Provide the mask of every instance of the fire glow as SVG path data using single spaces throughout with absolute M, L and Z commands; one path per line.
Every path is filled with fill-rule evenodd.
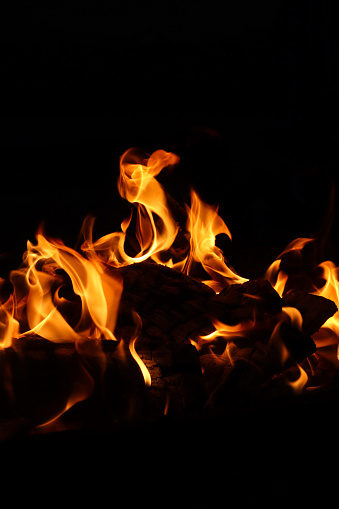
M 221 234 L 231 237 L 231 233 L 215 207 L 204 203 L 192 189 L 190 204 L 185 204 L 186 224 L 180 225 L 171 211 L 166 191 L 156 178 L 164 168 L 179 163 L 179 156 L 159 149 L 146 159 L 142 158 L 134 148 L 124 153 L 120 160 L 120 174 L 118 186 L 121 197 L 133 205 L 131 215 L 122 221 L 121 231 L 111 233 L 93 241 L 94 218 L 85 218 L 82 230 L 84 240 L 80 252 L 64 245 L 61 240 L 50 239 L 40 230 L 36 236 L 36 245 L 28 241 L 22 266 L 10 273 L 11 293 L 2 299 L 0 310 L 0 345 L 2 357 L 2 368 L 5 373 L 6 351 L 20 349 L 20 343 L 26 338 L 42 338 L 58 345 L 73 343 L 81 359 L 89 350 L 98 358 L 100 377 L 104 376 L 105 358 L 100 342 L 107 340 L 118 344 L 114 357 L 120 365 L 126 364 L 128 354 L 141 374 L 146 391 L 152 387 L 155 368 L 138 354 L 138 341 L 142 334 L 142 319 L 134 309 L 130 309 L 132 315 L 126 349 L 122 340 L 116 337 L 116 326 L 124 283 L 119 271 L 124 267 L 149 261 L 194 278 L 198 268 L 205 277 L 199 279 L 217 295 L 232 285 L 238 285 L 248 281 L 230 268 L 221 250 L 216 244 L 216 237 Z M 286 369 L 293 371 L 291 381 L 287 376 L 285 383 L 297 394 L 317 388 L 312 379 L 316 365 L 323 358 L 337 366 L 339 328 L 339 311 L 330 317 L 313 337 L 318 350 L 301 363 L 292 362 L 289 352 L 281 338 L 283 325 L 287 323 L 300 333 L 304 319 L 299 310 L 291 306 L 284 306 L 267 341 L 267 347 L 278 355 L 282 373 Z M 211 320 L 209 332 L 190 338 L 190 343 L 200 354 L 202 376 L 206 377 L 222 368 L 232 369 L 239 347 L 234 339 L 249 338 L 257 326 L 256 312 L 251 318 L 228 324 L 218 320 Z M 85 361 L 77 366 L 77 379 L 71 385 L 67 399 L 60 404 L 57 410 L 37 418 L 35 424 L 39 426 L 52 422 L 78 402 L 86 400 L 95 390 L 92 374 Z M 291 285 L 289 276 L 284 270 L 281 261 L 285 255 L 292 252 L 301 257 L 305 245 L 312 243 L 314 239 L 297 239 L 289 244 L 285 250 L 268 269 L 265 277 L 282 298 Z M 339 270 L 331 261 L 325 261 L 317 268 L 318 280 L 312 282 L 311 294 L 324 297 L 339 305 Z M 16 397 L 12 381 L 14 375 L 9 368 L 2 378 L 6 393 Z M 166 392 L 163 414 L 170 412 L 170 398 Z M 253 294 L 244 294 L 244 298 L 260 301 L 261 297 Z M 127 246 L 129 238 L 133 238 L 134 254 Z M 133 414 L 133 404 L 129 404 L 128 415 Z

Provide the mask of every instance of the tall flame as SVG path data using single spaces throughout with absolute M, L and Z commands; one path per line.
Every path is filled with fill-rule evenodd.
M 128 230 L 131 224 L 132 215 L 124 220 L 121 225 L 122 231 L 108 234 L 94 242 L 92 238 L 93 219 L 88 217 L 84 224 L 83 231 L 85 241 L 82 248 L 91 259 L 104 258 L 107 262 L 116 267 L 151 259 L 158 263 L 164 264 L 189 274 L 191 270 L 193 262 L 200 263 L 212 280 L 204 281 L 218 292 L 228 284 L 248 281 L 238 275 L 228 267 L 222 252 L 216 245 L 216 235 L 225 234 L 231 239 L 231 234 L 227 226 L 218 214 L 218 208 L 203 203 L 195 191 L 191 190 L 191 206 L 186 205 L 187 219 L 186 227 L 189 238 L 189 251 L 184 259 L 179 262 L 173 262 L 172 257 L 166 259 L 160 255 L 170 250 L 175 253 L 173 246 L 180 230 L 179 226 L 173 217 L 168 204 L 165 190 L 155 177 L 167 166 L 177 164 L 180 158 L 174 154 L 160 150 L 155 151 L 148 159 L 141 159 L 133 148 L 124 153 L 120 160 L 120 176 L 118 182 L 118 188 L 122 197 L 136 206 L 136 237 L 140 250 L 133 256 L 127 254 L 125 247 Z M 179 251 L 183 249 L 180 245 Z
M 167 203 L 166 195 L 162 186 L 155 178 L 166 166 L 175 164 L 180 159 L 175 154 L 161 150 L 157 150 L 146 160 L 140 162 L 137 153 L 133 148 L 123 154 L 120 160 L 120 176 L 118 182 L 118 189 L 122 197 L 131 203 L 137 205 L 136 236 L 139 246 L 139 251 L 135 256 L 131 256 L 126 253 L 125 246 L 126 237 L 131 218 L 123 221 L 122 226 L 122 232 L 114 232 L 103 237 L 93 244 L 91 234 L 92 223 L 84 229 L 85 241 L 82 249 L 89 252 L 95 257 L 97 252 L 103 254 L 108 262 L 116 267 L 137 262 L 141 262 L 149 258 L 159 262 L 159 253 L 168 250 L 172 245 L 176 237 L 179 228 L 170 213 Z

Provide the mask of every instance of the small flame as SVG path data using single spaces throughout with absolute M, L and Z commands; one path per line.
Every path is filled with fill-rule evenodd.
M 298 364 L 297 363 L 297 367 L 299 371 L 299 375 L 297 379 L 293 381 L 287 380 L 288 385 L 290 386 L 295 394 L 301 394 L 303 391 L 305 386 L 308 381 L 308 376 L 305 370 Z
M 44 431 L 52 431 L 58 420 L 61 416 L 76 404 L 87 399 L 92 393 L 94 389 L 94 381 L 92 377 L 88 372 L 86 368 L 81 363 L 73 374 L 74 380 L 72 389 L 67 401 L 66 405 L 55 415 L 47 421 L 40 424 L 36 427 Z
M 283 295 L 288 278 L 287 274 L 280 270 L 281 259 L 279 259 L 274 261 L 266 271 L 265 278 L 269 281 L 281 298 Z
M 4 349 L 10 347 L 12 344 L 12 339 L 18 336 L 20 324 L 14 317 L 15 308 L 13 296 L 12 294 L 4 304 L 0 304 L 0 349 Z
M 335 303 L 339 310 L 339 268 L 331 261 L 325 261 L 318 266 L 322 272 L 322 279 L 325 280 L 325 284 L 314 293 L 331 300 Z M 338 341 L 337 357 L 339 360 L 339 311 L 337 311 L 333 316 L 326 321 L 320 330 L 320 334 L 314 335 L 315 343 L 320 347 L 326 343 L 326 339 L 329 338 L 331 343 L 333 340 L 333 334 L 336 338 L 337 343 Z M 317 337 L 321 336 L 321 341 L 317 342 Z
M 291 360 L 290 354 L 280 335 L 280 330 L 282 323 L 288 320 L 294 328 L 301 331 L 303 319 L 299 310 L 293 307 L 283 307 L 282 310 L 281 318 L 275 327 L 270 338 L 270 343 L 274 344 L 280 356 L 281 364 L 282 368 L 284 368 L 287 362 Z M 298 367 L 299 374 L 298 378 L 293 381 L 286 379 L 286 383 L 290 386 L 295 394 L 301 394 L 308 380 L 308 376 L 304 369 L 297 363 L 293 362 L 294 366 Z
M 281 254 L 277 258 L 270 266 L 267 270 L 265 274 L 265 278 L 269 281 L 280 296 L 282 297 L 286 287 L 286 283 L 288 282 L 288 276 L 281 268 L 281 259 L 284 254 L 291 252 L 301 253 L 301 252 L 305 245 L 315 240 L 311 238 L 297 238 L 288 244 Z
M 129 343 L 129 348 L 132 356 L 137 363 L 140 369 L 144 379 L 145 385 L 150 388 L 151 385 L 151 376 L 146 366 L 138 354 L 135 349 L 135 343 L 138 338 L 141 331 L 141 319 L 139 315 L 135 312 L 133 312 L 134 321 L 137 324 L 135 334 L 131 339 Z
M 285 313 L 289 318 L 293 327 L 301 331 L 303 319 L 301 314 L 299 310 L 293 307 L 288 307 L 286 306 L 282 308 L 283 313 Z
M 219 337 L 226 338 L 224 339 L 232 338 L 236 335 L 238 337 L 242 336 L 245 331 L 249 329 L 253 326 L 254 322 L 244 322 L 234 325 L 229 325 L 222 322 L 218 320 L 214 320 L 213 323 L 215 330 L 207 335 L 199 336 L 198 341 L 199 342 L 191 341 L 197 349 L 200 349 L 203 343 L 210 342 Z

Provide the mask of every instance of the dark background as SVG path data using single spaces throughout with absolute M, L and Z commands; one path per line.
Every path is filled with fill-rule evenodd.
M 75 245 L 83 219 L 88 212 L 97 215 L 97 236 L 116 230 L 127 211 L 116 190 L 119 156 L 130 146 L 139 146 L 150 152 L 158 148 L 172 150 L 181 156 L 181 165 L 174 178 L 191 182 L 208 202 L 220 204 L 220 212 L 233 234 L 233 245 L 224 242 L 225 254 L 240 273 L 252 277 L 261 274 L 291 239 L 319 234 L 324 258 L 331 258 L 339 264 L 337 210 L 332 205 L 337 177 L 339 128 L 338 124 L 339 52 L 338 30 L 339 6 L 332 1 L 242 1 L 221 3 L 214 1 L 118 1 L 98 0 L 9 2 L 4 1 L 0 18 L 1 115 L 0 120 L 0 206 L 1 220 L 0 243 L 0 276 L 19 265 L 28 238 L 34 241 L 34 234 L 42 220 L 48 234 L 58 236 L 71 246 Z

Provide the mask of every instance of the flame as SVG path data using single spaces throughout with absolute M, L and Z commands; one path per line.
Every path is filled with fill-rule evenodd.
M 277 258 L 270 266 L 267 270 L 265 274 L 265 278 L 269 281 L 280 296 L 282 297 L 286 287 L 289 278 L 287 274 L 281 269 L 281 260 L 285 253 L 295 252 L 301 256 L 301 253 L 306 244 L 315 241 L 311 238 L 297 238 L 289 243 L 283 251 Z
M 4 304 L 0 304 L 0 349 L 4 349 L 10 347 L 12 344 L 12 339 L 19 335 L 19 322 L 14 317 L 15 306 L 13 296 L 12 294 Z
M 299 371 L 299 375 L 297 379 L 293 381 L 287 380 L 288 385 L 290 386 L 295 394 L 301 394 L 303 391 L 305 386 L 308 381 L 308 376 L 306 372 L 300 365 L 301 364 L 297 364 L 297 367 Z
M 28 241 L 21 268 L 11 272 L 10 279 L 14 289 L 9 298 L 0 303 L 0 349 L 11 347 L 14 338 L 33 337 L 37 335 L 55 343 L 74 342 L 80 357 L 86 353 L 85 340 L 115 340 L 114 332 L 122 290 L 122 282 L 111 267 L 117 268 L 149 259 L 189 274 L 193 264 L 199 264 L 212 279 L 205 282 L 218 292 L 228 284 L 246 281 L 227 266 L 221 249 L 216 246 L 216 237 L 224 233 L 231 239 L 231 232 L 218 214 L 218 208 L 202 203 L 196 192 L 192 191 L 190 207 L 186 205 L 187 221 L 181 228 L 175 219 L 168 204 L 168 194 L 157 179 L 162 169 L 178 163 L 179 156 L 159 149 L 146 158 L 141 157 L 137 150 L 129 149 L 120 157 L 119 194 L 134 207 L 129 216 L 121 222 L 121 231 L 110 233 L 93 242 L 94 217 L 86 217 L 82 229 L 84 240 L 82 247 L 83 254 L 63 244 L 61 240 L 47 238 L 42 231 L 38 231 L 35 244 Z M 77 402 L 87 397 L 93 390 L 91 377 L 84 367 L 86 373 L 80 376 L 87 388 L 74 386 L 63 410 L 47 422 L 51 423 Z M 151 374 L 134 348 L 141 329 L 141 319 L 135 312 L 136 332 L 129 344 L 130 352 L 142 372 L 146 387 L 151 385 Z M 242 326 L 228 326 L 218 323 L 218 334 L 225 338 L 235 333 L 240 334 Z M 165 413 L 169 410 L 166 402 Z
M 179 224 L 172 213 L 173 202 L 157 178 L 164 169 L 178 163 L 180 158 L 174 153 L 158 150 L 145 158 L 135 149 L 129 149 L 121 156 L 118 189 L 121 197 L 132 205 L 131 214 L 121 222 L 121 231 L 110 233 L 93 241 L 94 218 L 86 217 L 82 229 L 84 240 L 81 253 L 65 245 L 59 240 L 47 238 L 40 230 L 37 234 L 35 245 L 28 240 L 22 266 L 9 274 L 14 293 L 0 302 L 0 349 L 4 350 L 12 346 L 14 338 L 21 339 L 27 336 L 38 335 L 52 342 L 73 342 L 80 359 L 86 354 L 86 341 L 94 339 L 94 350 L 101 340 L 116 340 L 114 334 L 123 284 L 115 269 L 148 260 L 171 267 L 192 276 L 198 266 L 210 279 L 203 281 L 217 293 L 228 285 L 248 281 L 229 267 L 222 251 L 216 244 L 218 235 L 225 235 L 232 241 L 231 232 L 218 213 L 218 207 L 204 203 L 195 191 L 191 190 L 190 203 L 179 208 L 186 212 L 186 224 Z M 215 320 L 213 332 L 190 340 L 199 351 L 205 348 L 218 364 L 227 362 L 233 365 L 232 352 L 236 347 L 234 339 L 244 336 L 256 325 L 254 320 L 231 325 Z M 280 296 L 284 296 L 290 276 L 284 272 L 282 261 L 285 254 L 294 252 L 298 258 L 305 246 L 315 239 L 299 238 L 291 242 L 271 265 L 265 275 Z M 269 340 L 276 347 L 283 370 L 292 359 L 280 336 L 281 324 L 287 320 L 298 330 L 302 330 L 302 316 L 297 309 L 285 306 Z M 332 262 L 326 261 L 317 266 L 322 275 L 323 286 L 313 283 L 314 293 L 332 300 L 339 306 L 339 270 Z M 54 422 L 60 415 L 92 393 L 94 380 L 82 363 L 66 404 L 46 425 Z M 151 386 L 151 375 L 134 346 L 141 334 L 141 317 L 131 309 L 136 330 L 129 342 L 130 353 L 140 368 L 146 387 Z M 319 346 L 339 341 L 339 311 L 326 322 L 314 339 Z M 297 380 L 287 382 L 297 394 L 302 392 L 307 382 L 307 374 L 301 366 L 293 363 L 299 374 Z M 123 363 L 126 356 L 123 339 L 116 348 L 118 357 Z M 164 413 L 168 412 L 169 398 L 167 394 Z M 218 337 L 223 340 L 221 347 L 216 349 Z M 98 358 L 103 353 L 98 349 Z
M 327 298 L 333 301 L 339 309 L 339 268 L 331 261 L 324 261 L 317 266 L 315 272 L 317 274 L 321 273 L 321 277 L 316 281 L 312 281 L 310 275 L 308 285 L 314 290 L 309 293 Z M 283 296 L 286 286 L 289 281 L 289 276 L 281 268 L 281 259 L 284 254 L 294 251 L 301 255 L 302 251 L 306 244 L 314 241 L 314 239 L 308 238 L 298 238 L 291 242 L 271 265 L 266 272 L 265 276 L 271 283 L 280 296 Z M 339 310 L 333 316 L 326 321 L 318 332 L 312 335 L 318 349 L 333 344 L 338 344 L 337 353 L 337 357 L 339 360 Z M 323 283 L 319 283 L 320 278 Z
M 134 321 L 137 324 L 135 334 L 131 339 L 129 344 L 129 348 L 132 356 L 137 363 L 140 369 L 144 379 L 145 385 L 149 388 L 151 385 L 151 377 L 149 372 L 146 366 L 140 357 L 137 353 L 135 349 L 135 344 L 138 337 L 141 331 L 141 319 L 139 315 L 135 312 L 133 312 Z
M 317 289 L 314 294 L 324 297 L 333 301 L 339 310 L 339 268 L 331 261 L 326 261 L 317 266 L 321 269 L 322 275 L 322 279 L 326 282 L 323 286 Z M 337 311 L 334 315 L 327 320 L 321 328 L 319 332 L 314 335 L 314 337 L 317 347 L 325 346 L 334 342 L 338 342 L 337 357 L 339 360 L 339 311 Z
M 122 285 L 121 281 L 107 272 L 97 263 L 90 262 L 74 250 L 64 245 L 61 241 L 49 240 L 41 234 L 37 234 L 37 244 L 35 245 L 28 241 L 23 267 L 12 272 L 10 277 L 15 290 L 14 296 L 17 301 L 17 308 L 24 312 L 26 316 L 21 315 L 21 322 L 25 318 L 28 324 L 28 330 L 22 331 L 21 336 L 37 334 L 53 342 L 74 341 L 84 338 L 101 339 L 115 339 L 113 334 L 122 290 Z M 65 279 L 60 275 L 60 271 L 64 271 L 70 280 L 74 294 L 80 298 L 81 310 L 76 326 L 71 326 L 61 311 L 64 306 L 73 304 L 59 294 L 65 285 Z
M 49 240 L 38 232 L 36 246 L 28 241 L 22 267 L 10 273 L 10 278 L 15 291 L 0 307 L 0 329 L 2 349 L 12 346 L 14 337 L 17 341 L 26 336 L 38 335 L 52 342 L 74 342 L 81 360 L 83 348 L 80 344 L 85 341 L 104 339 L 115 340 L 114 331 L 123 283 L 98 264 L 86 259 L 74 250 L 64 245 L 61 241 Z M 80 360 L 80 365 L 76 371 L 67 401 L 63 409 L 56 409 L 56 414 L 46 422 L 37 424 L 41 426 L 54 423 L 59 417 L 76 403 L 88 398 L 93 390 L 94 383 L 92 377 Z M 70 300 L 63 296 L 66 287 L 71 295 Z M 97 343 L 98 356 L 103 355 Z
M 284 369 L 288 362 L 290 363 L 292 359 L 288 350 L 280 335 L 280 328 L 284 321 L 288 320 L 294 328 L 301 331 L 303 319 L 299 310 L 295 308 L 286 306 L 282 308 L 281 317 L 274 329 L 269 340 L 270 344 L 275 346 L 280 357 L 282 369 Z M 288 386 L 290 386 L 295 394 L 301 394 L 303 391 L 305 386 L 308 381 L 308 376 L 305 370 L 297 363 L 293 361 L 293 365 L 298 369 L 299 374 L 297 379 L 292 381 L 287 378 L 285 380 Z
M 175 164 L 180 160 L 175 154 L 161 150 L 154 152 L 148 159 L 141 162 L 135 149 L 130 149 L 121 156 L 120 163 L 120 174 L 118 182 L 118 189 L 121 196 L 132 204 L 136 204 L 137 208 L 136 227 L 136 236 L 139 246 L 139 251 L 135 256 L 131 256 L 126 253 L 125 246 L 127 231 L 132 219 L 132 215 L 121 223 L 122 231 L 109 234 L 93 243 L 92 238 L 92 231 L 93 221 L 88 224 L 84 231 L 85 241 L 81 249 L 92 254 L 92 258 L 96 257 L 98 253 L 106 257 L 107 261 L 114 266 L 119 267 L 124 265 L 143 261 L 149 258 L 160 263 L 159 253 L 168 250 L 172 245 L 177 235 L 179 228 L 169 210 L 165 192 L 162 186 L 155 178 L 166 166 Z
M 203 344 L 207 342 L 210 342 L 219 337 L 226 338 L 224 339 L 232 338 L 236 335 L 238 337 L 242 336 L 244 332 L 250 329 L 254 324 L 252 321 L 248 322 L 243 322 L 233 325 L 229 325 L 222 322 L 218 320 L 213 320 L 214 331 L 206 335 L 199 336 L 197 341 L 191 340 L 191 343 L 199 350 Z
M 301 331 L 303 319 L 301 314 L 299 310 L 293 307 L 284 306 L 281 311 L 286 314 L 289 318 L 293 327 Z
M 191 344 L 199 351 L 203 349 L 206 345 L 208 346 L 207 353 L 204 353 L 200 358 L 202 372 L 205 373 L 207 369 L 210 370 L 212 366 L 223 366 L 227 364 L 234 365 L 233 356 L 232 358 L 233 352 L 236 347 L 234 339 L 246 336 L 246 334 L 254 325 L 254 321 L 246 321 L 233 325 L 226 324 L 218 320 L 213 320 L 214 330 L 208 334 L 199 336 L 194 340 L 190 339 Z M 222 344 L 218 344 L 217 340 L 221 340 Z M 218 349 L 213 349 L 215 345 Z
M 199 262 L 205 270 L 212 278 L 212 286 L 215 291 L 221 291 L 228 283 L 241 283 L 249 280 L 239 276 L 227 266 L 221 249 L 216 246 L 216 236 L 220 234 L 226 234 L 232 240 L 231 233 L 226 224 L 218 214 L 218 209 L 201 201 L 196 192 L 191 189 L 191 208 L 186 206 L 188 217 L 187 228 L 190 234 L 190 253 L 186 263 L 185 272 L 189 274 L 192 261 Z M 209 280 L 204 282 L 209 285 Z
M 221 249 L 216 246 L 216 235 L 225 234 L 231 239 L 231 234 L 227 226 L 218 214 L 218 208 L 202 202 L 195 191 L 191 190 L 191 206 L 186 205 L 187 219 L 186 227 L 189 238 L 189 253 L 180 261 L 174 263 L 172 253 L 180 260 L 182 247 L 174 248 L 173 245 L 177 238 L 180 228 L 172 215 L 168 206 L 165 190 L 155 177 L 166 167 L 178 163 L 179 157 L 174 154 L 160 150 L 156 151 L 147 159 L 141 159 L 133 148 L 124 153 L 120 160 L 120 174 L 118 182 L 118 188 L 121 196 L 132 204 L 136 205 L 136 238 L 138 245 L 138 252 L 133 256 L 127 254 L 125 246 L 128 232 L 132 219 L 133 213 L 121 223 L 121 232 L 115 232 L 107 235 L 93 242 L 92 234 L 94 222 L 93 218 L 86 218 L 83 227 L 84 242 L 82 249 L 90 259 L 95 260 L 99 257 L 115 267 L 141 262 L 150 259 L 154 261 L 184 272 L 190 274 L 193 262 L 201 264 L 204 269 L 212 279 L 204 282 L 218 292 L 228 284 L 240 283 L 248 280 L 238 275 L 227 266 Z M 167 257 L 162 256 L 167 252 Z
M 287 274 L 280 270 L 281 259 L 276 259 L 270 266 L 267 270 L 265 274 L 265 278 L 269 281 L 278 294 L 282 297 L 283 295 L 288 278 Z
M 73 375 L 74 379 L 72 388 L 69 396 L 66 403 L 62 409 L 55 414 L 52 418 L 47 421 L 37 425 L 37 429 L 38 428 L 44 431 L 53 431 L 56 424 L 61 416 L 76 404 L 87 399 L 92 393 L 94 389 L 94 381 L 93 377 L 89 374 L 84 365 L 80 363 L 77 370 Z

